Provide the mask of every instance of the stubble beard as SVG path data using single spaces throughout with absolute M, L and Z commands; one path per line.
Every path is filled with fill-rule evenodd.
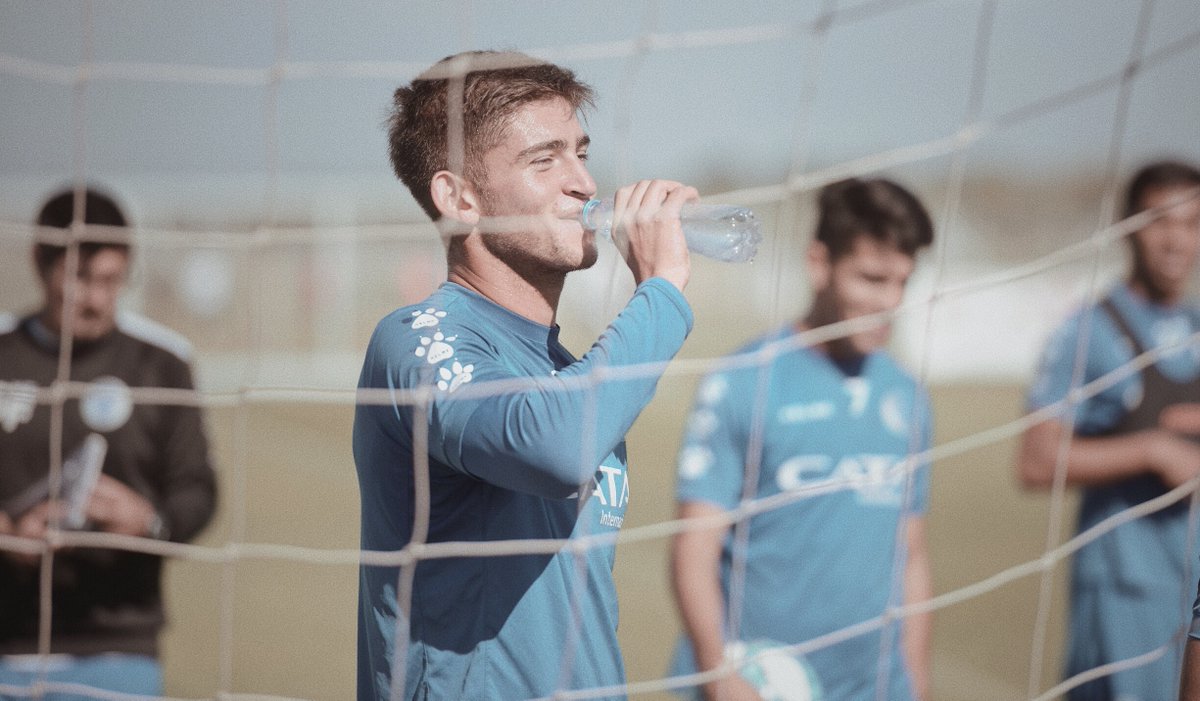
M 891 338 L 890 323 L 887 332 L 879 333 L 873 329 L 833 338 L 821 344 L 829 356 L 841 359 L 861 358 L 886 348 Z M 840 309 L 833 299 L 819 296 L 805 321 L 810 328 L 818 328 L 832 324 L 862 318 Z
M 484 246 L 490 253 L 524 278 L 534 280 L 547 277 L 560 278 L 571 272 L 591 268 L 598 261 L 598 251 L 594 237 L 586 232 L 580 234 L 581 255 L 577 258 L 566 250 L 558 236 L 553 236 L 544 242 L 532 231 L 510 231 L 482 232 Z M 480 197 L 487 210 L 484 215 L 512 217 L 511 213 L 500 214 L 496 201 L 485 188 L 481 188 Z M 553 219 L 546 220 L 545 215 L 529 214 L 534 226 L 553 228 L 558 221 Z
M 524 233 L 484 233 L 484 246 L 490 253 L 523 278 L 531 280 L 558 279 L 565 277 L 568 273 L 589 268 L 597 262 L 598 256 L 596 245 L 584 244 L 582 254 L 578 259 L 570 255 L 559 246 L 553 245 L 548 248 L 533 235 Z
M 1182 294 L 1182 290 L 1186 284 L 1186 277 L 1182 280 L 1159 269 L 1158 261 L 1150 262 L 1147 258 L 1146 254 L 1135 248 L 1132 278 L 1135 284 L 1139 284 L 1150 298 L 1154 301 L 1163 301 L 1172 299 Z

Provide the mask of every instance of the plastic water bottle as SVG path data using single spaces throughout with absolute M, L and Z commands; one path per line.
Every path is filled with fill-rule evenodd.
M 684 204 L 680 214 L 682 228 L 689 250 L 698 254 L 724 262 L 747 262 L 752 261 L 762 240 L 761 223 L 750 209 L 735 205 Z M 581 213 L 580 220 L 583 226 L 610 240 L 614 208 L 612 199 L 588 200 Z

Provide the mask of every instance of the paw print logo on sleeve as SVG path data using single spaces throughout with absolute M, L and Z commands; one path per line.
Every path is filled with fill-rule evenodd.
M 437 383 L 438 388 L 444 391 L 453 392 L 462 385 L 471 381 L 473 375 L 474 365 L 472 364 L 462 365 L 459 361 L 454 361 L 449 369 L 443 367 L 439 369 L 439 379 Z
M 729 388 L 729 381 L 723 376 L 719 375 L 715 375 L 704 381 L 699 391 L 699 403 L 707 406 L 711 406 L 720 402 L 725 396 Z
M 434 308 L 428 308 L 423 311 L 413 311 L 411 315 L 413 319 L 411 326 L 412 329 L 418 329 L 436 326 L 447 316 L 447 312 L 438 310 Z
M 456 340 L 457 336 L 446 336 L 439 331 L 430 336 L 420 336 L 420 344 L 413 353 L 418 357 L 423 357 L 431 364 L 435 364 L 453 356 L 454 350 L 450 343 Z

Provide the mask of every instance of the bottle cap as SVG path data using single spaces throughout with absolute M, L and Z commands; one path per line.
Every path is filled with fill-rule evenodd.
M 602 204 L 602 201 L 598 199 L 591 199 L 585 203 L 579 218 L 582 225 L 588 229 L 594 229 L 598 226 L 600 222 L 594 222 L 590 221 L 592 212 L 596 209 L 596 207 Z

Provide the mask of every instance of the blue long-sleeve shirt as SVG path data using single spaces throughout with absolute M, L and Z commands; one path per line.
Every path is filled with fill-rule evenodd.
M 354 451 L 362 498 L 362 548 L 377 551 L 401 550 L 413 538 L 415 513 L 414 465 L 428 464 L 430 498 L 427 542 L 565 539 L 614 531 L 621 526 L 629 496 L 623 436 L 653 394 L 663 364 L 676 354 L 692 325 L 692 312 L 678 290 L 661 278 L 640 284 L 629 304 L 584 357 L 577 361 L 558 341 L 558 329 L 532 322 L 456 284 L 446 283 L 421 304 L 397 310 L 380 321 L 367 351 L 359 388 L 391 389 L 391 402 L 360 402 L 354 424 Z M 580 552 L 424 559 L 416 567 L 408 612 L 397 601 L 399 568 L 363 565 L 360 573 L 359 700 L 388 699 L 394 683 L 402 699 L 520 699 L 547 696 L 558 690 L 623 684 L 623 666 L 616 638 L 616 598 L 612 579 L 613 545 L 607 544 Z M 427 455 L 415 455 L 413 418 L 422 423 Z M 413 389 L 432 391 L 424 409 L 413 403 Z M 648 365 L 606 375 L 604 369 Z

